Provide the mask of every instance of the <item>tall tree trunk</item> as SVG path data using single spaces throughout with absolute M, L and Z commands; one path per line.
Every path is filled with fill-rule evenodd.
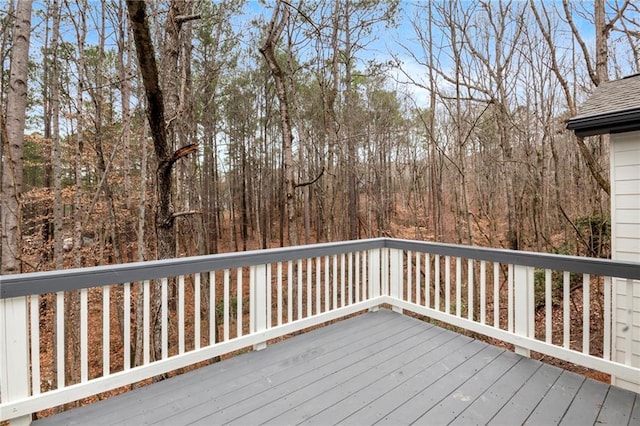
M 52 119 L 52 150 L 51 154 L 54 194 L 53 212 L 54 216 L 54 260 L 56 269 L 59 270 L 63 268 L 63 217 L 62 184 L 61 180 L 62 172 L 61 162 L 60 143 L 59 115 L 60 111 L 59 87 L 59 79 L 60 73 L 58 59 L 58 48 L 60 36 L 60 5 L 58 0 L 54 0 L 52 6 L 53 22 L 51 51 L 52 51 L 50 90 Z
M 92 98 L 95 108 L 95 115 L 94 119 L 95 131 L 95 136 L 94 147 L 96 154 L 97 169 L 100 175 L 100 181 L 101 185 L 96 192 L 103 191 L 106 198 L 108 209 L 108 225 L 109 235 L 112 245 L 113 254 L 117 263 L 122 263 L 122 258 L 120 254 L 120 249 L 119 234 L 117 228 L 114 198 L 109 182 L 108 175 L 111 165 L 111 158 L 108 164 L 105 160 L 103 141 L 104 136 L 103 131 L 103 117 L 104 101 L 102 92 L 103 84 L 103 76 L 102 72 L 105 54 L 105 40 L 106 22 L 105 17 L 106 13 L 103 3 L 101 14 L 101 25 L 98 36 L 99 40 L 95 87 L 90 87 L 88 91 Z M 114 146 L 114 155 L 117 148 Z
M 335 237 L 335 224 L 334 215 L 336 200 L 335 188 L 336 186 L 336 169 L 335 165 L 339 126 L 336 111 L 336 103 L 339 87 L 339 59 L 340 55 L 339 40 L 339 23 L 340 1 L 335 1 L 332 6 L 331 33 L 331 50 L 332 52 L 330 62 L 331 67 L 330 72 L 330 79 L 323 88 L 324 92 L 323 101 L 325 113 L 325 131 L 327 138 L 326 183 L 324 194 L 323 207 L 323 211 L 324 215 L 323 219 L 325 223 L 324 230 L 327 241 L 332 241 Z
M 138 261 L 143 261 L 147 260 L 145 223 L 146 211 L 146 192 L 147 188 L 146 184 L 147 168 L 147 137 L 148 129 L 145 124 L 143 131 L 140 158 L 141 156 L 140 175 L 140 198 L 138 208 L 138 218 L 137 247 Z M 142 315 L 136 315 L 135 360 L 135 365 L 142 365 L 143 361 L 143 332 Z M 143 308 L 142 285 L 140 282 L 138 286 L 137 312 L 142 312 Z
M 82 255 L 81 251 L 82 241 L 82 230 L 83 208 L 82 197 L 83 187 L 82 183 L 83 168 L 82 153 L 84 146 L 84 133 L 85 129 L 84 116 L 85 51 L 86 33 L 87 35 L 86 14 L 87 7 L 86 0 L 82 0 L 79 9 L 79 22 L 74 20 L 77 36 L 77 72 L 78 76 L 76 94 L 76 140 L 74 164 L 75 170 L 75 186 L 73 220 L 73 244 L 74 268 L 82 267 Z M 67 368 L 67 383 L 77 383 L 79 376 L 79 324 L 76 318 L 79 305 L 79 291 L 68 291 L 65 295 L 65 324 L 66 348 L 69 352 Z
M 87 29 L 86 22 L 86 0 L 83 0 L 80 9 L 79 17 L 80 23 L 74 21 L 76 26 L 78 50 L 77 67 L 78 78 L 77 82 L 76 105 L 76 123 L 75 171 L 74 218 L 73 237 L 74 267 L 81 267 L 82 223 L 82 212 L 83 208 L 82 201 L 82 169 L 83 165 L 82 158 L 82 151 L 84 147 L 84 98 L 83 94 L 85 90 L 84 83 L 85 59 L 85 45 Z
M 27 100 L 28 56 L 29 50 L 31 14 L 32 4 L 30 0 L 22 0 L 17 3 L 9 77 L 9 87 L 7 97 L 7 105 L 5 129 L 7 134 L 2 136 L 3 152 L 2 189 L 0 216 L 0 226 L 2 234 L 2 244 L 0 270 L 1 274 L 13 274 L 22 272 L 22 238 L 21 231 L 22 209 L 21 201 L 23 166 L 23 152 L 24 134 Z
M 429 155 L 429 171 L 431 195 L 431 213 L 433 228 L 433 233 L 435 241 L 442 241 L 441 210 L 442 203 L 441 190 L 441 182 L 438 165 L 439 154 L 437 148 L 437 140 L 435 139 L 436 123 L 436 116 L 435 112 L 436 106 L 436 82 L 433 65 L 434 61 L 433 42 L 432 33 L 433 35 L 433 7 L 432 0 L 429 0 L 428 9 L 428 36 L 429 74 L 429 115 L 428 119 Z
M 149 28 L 146 18 L 146 3 L 132 0 L 127 0 L 127 7 L 135 42 L 140 71 L 142 76 L 147 102 L 147 116 L 154 144 L 154 150 L 158 164 L 156 172 L 156 190 L 157 204 L 155 214 L 155 218 L 157 241 L 157 259 L 175 258 L 175 235 L 173 231 L 174 220 L 171 201 L 172 178 L 171 174 L 170 151 L 167 141 L 164 100 L 163 94 L 160 88 L 159 75 Z
M 48 52 L 49 56 L 42 62 L 42 99 L 43 121 L 44 138 L 53 144 L 52 135 L 52 118 L 51 83 L 53 79 L 51 67 L 52 61 L 48 58 L 53 56 L 53 36 L 50 34 L 48 21 L 54 13 L 48 6 L 46 13 L 46 22 L 44 32 L 44 42 L 43 51 Z M 47 262 L 50 258 L 49 242 L 53 236 L 52 224 L 51 217 L 53 213 L 53 203 L 47 203 L 43 207 L 41 227 L 42 240 L 43 240 L 42 260 Z M 53 190 L 52 182 L 53 166 L 53 159 L 49 158 L 44 164 L 44 173 L 43 184 L 49 191 Z
M 606 23 L 605 0 L 594 0 L 594 7 L 595 31 L 595 47 L 596 51 L 595 64 L 596 79 L 595 84 L 599 85 L 609 80 L 608 73 L 608 50 L 607 43 L 609 30 Z
M 131 210 L 132 206 L 131 161 L 130 157 L 131 147 L 131 126 L 130 98 L 131 96 L 131 65 L 130 43 L 128 35 L 128 29 L 125 6 L 121 0 L 118 6 L 118 20 L 120 24 L 117 41 L 118 47 L 118 74 L 120 81 L 120 88 L 122 108 L 122 137 L 124 154 L 123 159 L 123 182 L 125 202 L 127 209 Z
M 60 73 L 58 57 L 58 49 L 60 37 L 60 23 L 61 7 L 58 1 L 54 0 L 52 4 L 52 30 L 51 53 L 52 53 L 50 83 L 50 100 L 52 128 L 51 133 L 52 142 L 51 153 L 52 171 L 54 195 L 53 210 L 53 235 L 54 239 L 53 252 L 53 257 L 56 271 L 63 269 L 64 254 L 63 249 L 63 221 L 62 176 L 59 121 L 60 109 L 59 88 L 60 90 Z M 52 341 L 57 341 L 57 316 L 53 316 Z M 53 372 L 52 376 L 53 386 L 57 388 L 57 363 L 53 363 Z M 57 359 L 57 345 L 52 345 L 52 359 Z
M 344 54 L 346 62 L 345 67 L 345 102 L 344 117 L 343 121 L 346 129 L 345 134 L 347 149 L 347 168 L 346 172 L 347 188 L 347 207 L 348 225 L 347 238 L 354 240 L 359 238 L 358 209 L 359 211 L 359 192 L 357 188 L 357 159 L 355 135 L 353 133 L 353 122 L 352 117 L 354 105 L 354 94 L 352 77 L 353 57 L 350 26 L 351 22 L 350 10 L 349 8 L 353 1 L 349 0 L 344 3 L 345 11 L 345 23 L 346 27 L 344 32 L 345 36 Z
M 276 5 L 265 38 L 258 49 L 266 60 L 275 83 L 278 100 L 283 141 L 283 162 L 285 186 L 289 245 L 298 245 L 298 235 L 295 197 L 295 185 L 293 165 L 293 154 L 292 150 L 293 140 L 290 107 L 284 74 L 275 54 L 275 49 L 290 14 L 290 5 L 279 0 Z
M 156 200 L 155 223 L 158 259 L 174 258 L 176 253 L 175 216 L 172 204 L 172 167 L 180 159 L 197 150 L 197 145 L 188 145 L 174 151 L 168 132 L 168 124 L 165 120 L 165 106 L 163 92 L 160 86 L 159 74 L 149 27 L 146 15 L 146 3 L 134 0 L 127 0 L 127 8 L 135 43 L 140 72 L 142 76 L 146 99 L 147 116 L 154 144 L 154 150 L 157 162 L 156 179 Z M 172 1 L 167 18 L 167 30 L 163 60 L 165 71 L 177 69 L 179 31 L 184 19 L 179 15 L 177 1 Z M 156 361 L 161 358 L 161 340 L 160 283 L 154 282 L 152 312 L 154 356 Z M 177 114 L 177 103 L 174 96 L 169 102 L 171 106 L 171 112 Z M 177 117 L 169 114 L 169 119 L 173 122 Z M 171 83 L 174 87 L 176 82 Z

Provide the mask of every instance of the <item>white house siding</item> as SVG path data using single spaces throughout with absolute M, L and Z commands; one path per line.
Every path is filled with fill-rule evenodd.
M 611 166 L 612 208 L 611 213 L 612 235 L 612 259 L 640 262 L 640 131 L 611 135 Z M 632 287 L 632 300 L 631 313 L 628 305 L 626 280 L 616 280 L 613 299 L 614 303 L 613 352 L 612 356 L 615 361 L 626 363 L 630 356 L 632 366 L 640 367 L 640 281 L 634 281 Z M 640 393 L 640 378 L 623 379 L 618 377 L 613 379 L 613 383 Z M 631 338 L 631 355 L 627 354 L 629 346 L 628 338 Z

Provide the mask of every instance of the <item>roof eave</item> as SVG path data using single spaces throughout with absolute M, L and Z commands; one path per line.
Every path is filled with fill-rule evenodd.
M 631 131 L 640 130 L 640 108 L 630 110 L 620 111 L 592 116 L 582 117 L 577 117 L 570 119 L 567 123 L 567 129 L 572 130 L 579 136 L 583 137 L 611 133 L 629 132 Z

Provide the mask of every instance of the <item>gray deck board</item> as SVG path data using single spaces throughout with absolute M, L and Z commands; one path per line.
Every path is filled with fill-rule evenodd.
M 330 375 L 326 384 L 319 386 L 309 384 L 305 390 L 300 392 L 296 396 L 300 401 L 288 408 L 284 407 L 272 417 L 264 416 L 263 421 L 274 424 L 288 424 L 296 421 L 305 420 L 331 407 L 341 400 L 373 383 L 377 383 L 393 370 L 399 364 L 404 365 L 413 361 L 426 351 L 430 351 L 437 347 L 437 338 L 444 333 L 442 329 L 433 326 L 420 338 L 427 338 L 424 342 L 415 338 L 412 347 L 399 346 L 400 352 L 396 353 L 389 351 L 385 351 L 383 359 L 377 361 L 373 358 L 374 364 L 368 363 L 368 369 L 360 374 L 353 374 L 353 371 L 345 371 Z M 251 419 L 251 417 L 239 418 L 240 422 Z M 277 407 L 276 403 L 273 408 Z
M 633 408 L 631 414 L 630 419 L 628 424 L 631 425 L 639 425 L 640 423 L 640 394 L 637 394 L 635 400 Z
M 469 342 L 468 338 L 446 330 L 434 337 L 430 342 L 434 347 L 425 347 L 418 357 L 403 365 L 392 365 L 393 369 L 382 378 L 376 380 L 364 387 L 353 391 L 346 387 L 342 388 L 334 394 L 325 396 L 320 400 L 335 399 L 339 401 L 327 407 L 322 405 L 315 407 L 319 410 L 310 417 L 301 416 L 309 424 L 330 424 L 345 423 L 346 418 L 362 410 L 370 404 L 374 404 L 382 396 L 395 389 L 403 383 L 432 365 Z
M 638 396 L 635 393 L 615 387 L 611 387 L 608 392 L 605 400 L 596 421 L 601 424 L 621 425 L 628 424 L 630 419 L 631 411 L 625 408 L 629 406 L 633 407 L 634 400 Z
M 519 359 L 501 378 L 490 385 L 487 388 L 479 397 L 458 416 L 451 422 L 457 425 L 480 424 L 487 424 L 495 415 L 534 373 L 540 368 L 541 364 L 532 360 L 520 357 L 514 354 Z
M 279 392 L 269 398 L 261 398 L 265 403 L 256 410 L 249 412 L 235 405 L 232 415 L 223 416 L 222 421 L 243 424 L 254 424 L 268 419 L 272 419 L 289 410 L 320 395 L 330 392 L 347 380 L 352 379 L 361 380 L 381 365 L 414 349 L 417 340 L 413 338 L 418 330 L 410 329 L 411 333 L 400 333 L 392 336 L 384 342 L 378 342 L 368 349 L 364 359 L 360 351 L 351 353 L 321 370 L 319 369 L 300 377 L 294 383 L 286 383 Z M 210 423 L 212 416 L 207 419 L 203 419 L 205 423 Z
M 508 423 L 521 424 L 528 418 L 563 371 L 557 367 L 549 366 L 545 366 L 546 368 L 539 368 L 501 409 L 489 423 L 493 425 L 500 425 Z
M 422 370 L 404 382 L 399 386 L 390 390 L 381 397 L 362 409 L 344 420 L 342 423 L 349 424 L 355 422 L 363 424 L 372 424 L 386 417 L 405 402 L 419 394 L 428 385 L 434 383 L 440 378 L 484 348 L 478 341 L 470 340 L 456 351 L 447 355 L 427 369 Z
M 55 416 L 61 424 L 85 424 L 86 420 L 99 414 L 102 424 L 109 424 L 109 419 L 113 416 L 117 424 L 119 417 L 118 411 L 134 413 L 128 421 L 133 425 L 138 420 L 148 423 L 151 416 L 161 414 L 172 409 L 171 404 L 183 405 L 195 398 L 210 397 L 245 386 L 255 380 L 255 375 L 266 374 L 276 371 L 285 356 L 289 361 L 304 360 L 320 351 L 325 352 L 348 344 L 362 332 L 362 327 L 359 321 L 344 321 L 341 325 L 341 332 L 338 337 L 329 326 L 296 336 L 296 345 L 271 345 L 267 350 L 256 352 L 248 352 L 213 365 L 209 368 L 203 368 L 171 378 L 171 386 L 147 386 L 110 398 L 103 402 L 82 407 L 82 416 L 78 417 L 75 409 Z M 367 318 L 367 327 L 370 332 L 388 326 L 388 321 L 382 316 Z M 105 406 L 118 408 L 112 411 L 105 410 Z M 217 385 L 225 382 L 225 389 Z M 199 386 L 194 386 L 194 381 L 198 382 Z
M 434 351 L 445 345 L 453 349 L 467 340 L 457 339 L 455 333 L 447 332 L 437 328 L 424 342 L 408 351 L 372 369 L 363 375 L 354 377 L 342 382 L 331 390 L 306 401 L 283 414 L 268 421 L 267 423 L 278 424 L 288 423 L 300 418 L 310 423 L 319 423 L 323 424 L 340 422 L 349 413 L 354 413 L 389 390 L 389 383 L 395 383 L 409 377 L 432 363 L 428 359 L 433 357 Z
M 435 406 L 425 413 L 417 422 L 430 422 L 434 424 L 441 424 L 449 422 L 460 414 L 478 398 L 482 394 L 489 384 L 493 383 L 508 371 L 518 360 L 518 356 L 510 352 L 503 351 L 488 365 L 448 395 Z
M 603 402 L 610 386 L 603 383 L 589 380 L 585 380 L 576 395 L 571 405 L 560 422 L 563 424 L 570 425 L 593 424 L 595 423 Z
M 338 379 L 345 374 L 360 375 L 389 358 L 400 355 L 404 351 L 411 349 L 412 338 L 420 331 L 420 327 L 412 327 L 390 336 L 382 342 L 375 336 L 370 336 L 365 345 L 345 354 L 337 353 L 335 357 L 322 361 L 317 365 L 299 372 L 292 369 L 283 370 L 281 374 L 270 377 L 270 392 L 257 392 L 250 398 L 244 400 L 242 404 L 234 404 L 219 412 L 213 413 L 198 420 L 197 424 L 209 424 L 218 419 L 222 422 L 239 422 L 243 424 L 254 424 L 262 419 L 267 419 L 296 404 L 307 399 L 312 392 L 324 392 L 332 387 L 333 380 Z
M 541 402 L 536 408 L 535 412 L 530 415 L 527 420 L 527 424 L 538 425 L 557 424 L 562 418 L 570 405 L 585 379 L 584 376 L 573 373 L 564 370 L 562 373 L 544 396 Z
M 323 424 L 505 424 L 638 424 L 640 415 L 640 395 L 585 378 L 406 316 L 385 310 L 350 318 L 271 345 L 262 351 L 245 353 L 224 361 L 108 399 L 34 422 L 36 426 L 85 424 L 108 425 L 164 424 L 169 425 L 205 424 Z
M 419 330 L 414 321 L 399 320 L 388 318 L 389 321 L 366 327 L 367 332 L 363 334 L 362 329 L 345 334 L 329 335 L 324 339 L 314 342 L 305 356 L 288 356 L 285 350 L 285 346 L 293 346 L 287 341 L 277 345 L 273 345 L 260 352 L 267 352 L 281 345 L 278 351 L 281 357 L 280 362 L 274 365 L 272 369 L 255 373 L 251 367 L 245 380 L 239 381 L 231 377 L 231 383 L 223 387 L 213 385 L 194 397 L 187 398 L 182 406 L 161 407 L 150 416 L 145 418 L 147 422 L 176 420 L 185 423 L 197 421 L 213 415 L 226 418 L 240 407 L 245 411 L 258 408 L 277 397 L 282 397 L 283 393 L 298 380 L 308 380 L 310 376 L 303 377 L 307 374 L 320 373 L 323 367 L 328 366 L 344 358 L 346 353 L 374 347 L 378 341 L 389 333 L 409 338 L 411 329 Z M 360 355 L 366 355 L 360 351 Z
M 502 349 L 495 347 L 482 345 L 481 349 L 473 354 L 456 365 L 450 364 L 452 368 L 432 382 L 427 379 L 420 384 L 421 388 L 418 393 L 412 396 L 405 401 L 397 408 L 385 416 L 379 423 L 384 424 L 410 424 L 416 422 L 421 417 L 423 412 L 432 408 L 446 396 L 463 384 L 467 379 L 477 373 L 482 368 L 498 356 Z M 431 423 L 430 418 L 426 418 L 419 423 Z M 431 375 L 434 379 L 437 375 Z M 474 341 L 473 344 L 480 342 Z

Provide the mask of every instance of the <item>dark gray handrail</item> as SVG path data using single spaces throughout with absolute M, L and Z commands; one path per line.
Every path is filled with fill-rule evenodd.
M 121 283 L 138 281 L 254 265 L 264 264 L 382 248 L 391 248 L 488 261 L 565 271 L 623 278 L 640 279 L 640 263 L 518 251 L 491 248 L 384 238 L 327 243 L 242 252 L 143 262 L 23 274 L 0 276 L 0 299 Z
M 0 299 L 70 290 L 139 281 L 226 269 L 322 256 L 374 249 L 384 247 L 385 238 L 315 244 L 302 246 L 278 248 L 182 258 L 149 261 L 61 270 L 0 276 Z
M 621 278 L 640 279 L 640 262 L 617 261 L 606 259 L 550 254 L 535 252 L 516 251 L 512 250 L 441 243 L 436 243 L 395 239 L 387 239 L 384 247 L 424 252 L 478 260 L 483 260 L 508 264 L 513 264 L 538 268 L 614 277 Z

